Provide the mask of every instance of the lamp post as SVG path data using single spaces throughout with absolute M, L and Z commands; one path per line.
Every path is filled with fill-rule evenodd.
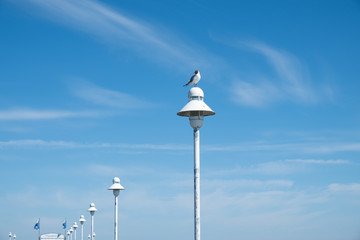
M 88 238 L 90 240 L 91 236 L 89 233 Z
M 90 207 L 88 210 L 90 212 L 91 218 L 91 240 L 93 240 L 94 230 L 94 215 L 97 210 L 95 207 L 95 205 L 96 204 L 92 203 L 91 202 Z
M 120 179 L 117 177 L 116 176 L 113 180 L 113 184 L 107 189 L 109 190 L 113 190 L 113 193 L 115 197 L 115 206 L 114 223 L 114 240 L 118 240 L 118 203 L 118 198 L 120 191 L 120 190 L 124 190 L 124 188 L 120 183 Z
M 70 239 L 73 240 L 73 233 L 72 235 L 73 231 L 73 227 L 72 226 L 69 230 L 70 234 Z
M 13 234 L 13 240 L 16 240 L 16 234 Z
M 76 240 L 76 230 L 78 226 L 76 222 L 75 221 L 73 226 L 74 230 L 74 240 Z
M 194 131 L 194 232 L 194 240 L 200 240 L 200 134 L 199 130 L 202 126 L 204 117 L 207 116 L 213 115 L 216 113 L 211 109 L 209 108 L 203 100 L 204 98 L 204 94 L 202 90 L 198 87 L 194 87 L 189 90 L 188 95 L 188 103 L 176 114 L 180 116 L 189 117 L 190 124 Z
M 84 215 L 81 215 L 79 221 L 81 225 L 81 240 L 83 240 L 83 225 L 86 220 L 85 221 Z
M 11 240 L 12 234 L 10 231 L 9 233 L 8 237 L 9 235 L 9 240 Z
M 68 230 L 66 234 L 67 236 L 67 240 L 69 240 L 70 231 Z

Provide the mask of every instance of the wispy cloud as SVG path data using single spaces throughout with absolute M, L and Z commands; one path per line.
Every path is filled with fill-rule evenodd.
M 332 192 L 347 192 L 356 193 L 360 194 L 360 183 L 343 184 L 337 183 L 333 183 L 328 186 L 328 190 Z
M 212 152 L 212 151 L 251 152 L 257 152 L 276 151 L 280 150 L 292 153 L 299 153 L 324 154 L 339 152 L 345 152 L 360 151 L 360 143 L 356 142 L 350 143 L 311 143 L 275 144 L 270 144 L 254 142 L 255 143 L 247 143 L 230 146 L 221 146 L 205 145 L 202 147 L 203 151 Z M 21 140 L 13 140 L 0 142 L 0 147 L 36 147 L 38 146 L 62 148 L 108 148 L 131 149 L 178 150 L 187 150 L 191 149 L 191 145 L 183 145 L 174 143 L 158 144 L 141 143 L 137 144 L 100 142 L 88 143 L 84 143 L 64 141 L 48 141 L 37 139 L 25 139 Z M 320 164 L 349 164 L 349 160 L 334 160 L 312 159 L 289 159 L 281 161 L 284 163 Z M 272 165 L 263 167 L 267 169 L 271 169 Z M 275 168 L 279 168 L 278 163 Z
M 147 101 L 144 101 L 130 94 L 104 88 L 83 80 L 80 80 L 75 82 L 77 83 L 72 82 L 71 89 L 75 96 L 95 104 L 105 106 L 119 108 L 142 108 L 146 107 L 155 106 Z
M 130 49 L 137 51 L 139 55 L 149 57 L 152 61 L 156 59 L 168 64 L 180 65 L 179 63 L 185 64 L 186 66 L 208 62 L 209 53 L 197 54 L 197 59 L 192 58 L 192 54 L 196 53 L 200 53 L 200 46 L 194 47 L 190 47 L 188 42 L 186 43 L 182 41 L 177 37 L 172 36 L 169 29 L 161 29 L 161 27 L 133 17 L 127 16 L 118 9 L 115 11 L 101 2 L 89 0 L 80 0 L 76 1 L 66 0 L 55 0 L 51 1 L 41 0 L 18 1 L 25 6 L 36 7 L 34 12 L 32 8 L 28 8 L 37 15 L 42 15 L 51 20 L 93 35 L 114 45 L 118 45 L 125 46 Z
M 312 164 L 332 164 L 347 164 L 351 163 L 347 160 L 324 160 L 306 159 L 293 159 L 291 160 L 285 160 L 285 162 L 297 163 Z
M 71 118 L 88 117 L 92 117 L 97 116 L 99 115 L 95 112 L 91 111 L 80 111 L 58 110 L 46 110 L 26 109 L 12 109 L 8 110 L 1 110 L 0 113 L 0 121 L 15 120 L 43 120 L 56 119 Z
M 239 151 L 243 152 L 260 151 L 277 151 L 281 150 L 283 152 L 296 152 L 320 154 L 325 154 L 339 152 L 356 151 L 360 151 L 360 142 L 339 142 L 317 141 L 313 141 L 294 143 L 281 143 L 263 142 L 247 142 L 224 146 L 222 145 L 207 145 L 203 146 L 203 149 L 209 151 Z
M 109 143 L 105 142 L 99 143 L 100 142 L 90 143 L 83 143 L 64 141 L 48 141 L 37 139 L 28 139 L 24 140 L 20 140 L 4 141 L 0 142 L 0 147 L 40 147 L 63 148 L 108 148 L 129 149 L 133 149 L 156 150 L 182 150 L 187 149 L 185 150 L 191 149 L 191 145 L 167 144 L 146 144 L 148 143 L 140 144 L 116 143 Z
M 249 42 L 237 44 L 237 47 L 246 48 L 262 55 L 268 62 L 272 68 L 275 74 L 274 77 L 260 77 L 260 80 L 253 81 L 253 77 L 249 75 L 242 79 L 238 79 L 234 80 L 231 90 L 234 102 L 239 104 L 257 107 L 266 105 L 273 102 L 284 100 L 302 103 L 315 103 L 317 99 L 313 86 L 311 86 L 307 68 L 305 66 L 297 57 L 284 50 L 280 50 L 258 41 L 256 42 Z M 256 79 L 259 79 L 259 73 L 257 73 Z

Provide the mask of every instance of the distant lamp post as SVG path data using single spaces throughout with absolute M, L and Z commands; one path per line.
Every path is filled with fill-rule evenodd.
M 74 240 L 76 240 L 76 230 L 78 227 L 77 223 L 75 221 L 73 226 L 74 230 Z
M 13 234 L 13 240 L 17 239 L 16 238 L 16 234 Z
M 83 240 L 83 225 L 86 220 L 84 217 L 84 215 L 81 215 L 79 221 L 81 225 L 81 240 Z
M 91 218 L 91 240 L 93 240 L 94 230 L 94 215 L 97 210 L 95 207 L 95 205 L 96 204 L 92 203 L 91 202 L 90 207 L 88 210 L 90 212 Z
M 12 238 L 12 233 L 10 231 L 9 233 L 8 237 L 9 235 L 9 240 L 13 239 Z
M 89 233 L 88 238 L 90 240 L 91 236 Z
M 95 240 L 96 234 L 94 231 L 93 235 L 93 239 Z
M 207 116 L 213 115 L 216 113 L 211 109 L 209 108 L 203 100 L 204 98 L 204 94 L 202 90 L 198 87 L 194 87 L 189 90 L 188 95 L 188 103 L 176 114 L 180 116 L 189 117 L 191 127 L 194 129 L 194 226 L 195 231 L 194 236 L 195 240 L 200 240 L 200 142 L 200 134 L 199 130 L 202 126 L 204 117 Z
M 70 231 L 68 230 L 66 234 L 67 236 L 67 240 L 69 240 Z
M 120 191 L 120 190 L 124 190 L 124 188 L 120 183 L 120 179 L 117 177 L 116 176 L 113 180 L 113 184 L 110 186 L 108 190 L 113 190 L 113 193 L 115 197 L 115 206 L 114 223 L 114 240 L 118 240 L 118 204 L 118 198 Z
M 73 227 L 72 226 L 69 230 L 70 234 L 70 239 L 73 240 L 73 233 L 72 235 L 73 231 Z

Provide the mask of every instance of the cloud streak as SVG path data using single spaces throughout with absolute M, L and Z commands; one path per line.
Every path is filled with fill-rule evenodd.
M 79 81 L 75 84 L 72 84 L 71 89 L 75 96 L 87 101 L 95 104 L 109 107 L 122 108 L 139 108 L 150 107 L 154 105 L 146 101 L 141 100 L 129 94 L 104 88 L 101 87 L 86 81 Z
M 138 144 L 116 143 L 108 143 L 104 142 L 100 143 L 81 143 L 65 141 L 48 141 L 36 139 L 27 139 L 25 140 L 18 140 L 4 141 L 0 142 L 0 148 L 9 147 L 38 147 L 61 148 L 109 148 L 128 149 L 132 149 L 155 150 L 187 150 L 191 149 L 191 145 L 167 144 Z
M 210 54 L 205 52 L 199 53 L 200 47 L 191 47 L 180 40 L 176 37 L 171 36 L 169 29 L 165 31 L 160 29 L 153 25 L 126 15 L 112 9 L 101 2 L 80 0 L 76 1 L 66 0 L 55 0 L 51 1 L 41 0 L 27 0 L 28 6 L 36 8 L 36 15 L 41 14 L 51 20 L 93 35 L 114 45 L 121 45 L 136 51 L 142 56 L 148 56 L 153 62 L 154 58 L 164 63 L 177 65 L 182 64 L 194 64 L 194 60 L 198 63 L 208 63 Z M 192 56 L 195 52 L 198 57 L 196 61 Z M 26 5 L 22 1 L 21 5 Z M 206 58 L 203 54 L 207 55 Z
M 287 152 L 298 153 L 325 154 L 339 152 L 356 152 L 360 151 L 360 143 L 356 142 L 350 143 L 351 142 L 343 143 L 315 143 L 269 144 L 259 143 L 253 142 L 255 143 L 248 143 L 230 146 L 216 146 L 206 145 L 202 146 L 202 151 L 211 152 L 217 151 L 220 152 L 257 152 L 276 151 L 281 150 L 284 152 L 285 148 Z M 193 148 L 189 145 L 183 145 L 174 143 L 172 144 L 149 144 L 145 143 L 139 144 L 113 143 L 103 142 L 87 143 L 83 143 L 64 141 L 48 141 L 36 139 L 25 139 L 21 140 L 0 141 L 0 147 L 36 147 L 41 146 L 45 147 L 68 148 L 113 148 L 136 149 L 146 149 L 169 150 L 188 150 Z M 311 159 L 289 159 L 283 161 L 288 163 L 309 164 L 330 164 L 334 165 L 345 164 L 349 164 L 349 160 L 333 160 Z
M 72 118 L 76 118 L 91 117 L 98 116 L 98 113 L 91 111 L 80 111 L 58 110 L 47 110 L 25 109 L 11 109 L 9 110 L 4 110 L 0 111 L 0 121 L 19 120 L 44 120 L 57 119 Z
M 297 57 L 284 50 L 279 50 L 260 42 L 246 42 L 236 46 L 243 48 L 244 46 L 249 50 L 254 51 L 264 57 L 272 68 L 276 76 L 271 80 L 267 77 L 260 77 L 261 80 L 253 81 L 252 77 L 246 76 L 247 80 L 238 79 L 234 81 L 231 90 L 233 97 L 233 101 L 239 104 L 256 107 L 260 107 L 278 101 L 290 100 L 294 102 L 310 104 L 314 103 L 318 100 L 310 83 L 306 68 Z M 259 79 L 258 75 L 256 78 Z

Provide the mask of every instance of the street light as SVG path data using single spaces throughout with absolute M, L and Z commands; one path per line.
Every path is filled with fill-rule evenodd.
M 72 239 L 73 235 L 72 232 L 73 234 L 73 227 L 72 227 L 69 229 L 70 233 L 70 239 L 72 240 L 73 238 Z
M 70 231 L 68 230 L 66 234 L 67 236 L 67 240 L 69 240 Z
M 199 130 L 202 126 L 204 117 L 207 116 L 213 115 L 216 113 L 211 109 L 209 108 L 203 100 L 204 98 L 204 94 L 202 90 L 198 87 L 194 87 L 189 90 L 188 95 L 188 103 L 176 114 L 180 116 L 189 117 L 190 124 L 194 131 L 194 225 L 195 231 L 194 236 L 195 240 L 200 240 L 200 142 L 200 134 Z
M 13 233 L 9 232 L 9 240 L 11 240 L 12 234 Z
M 86 220 L 85 221 L 84 215 L 81 215 L 79 221 L 81 225 L 81 240 L 83 240 L 83 225 Z
M 116 176 L 113 180 L 113 184 L 110 186 L 108 190 L 113 190 L 113 193 L 115 197 L 115 206 L 114 223 L 114 240 L 118 240 L 118 223 L 117 225 L 118 219 L 118 195 L 119 197 L 120 190 L 124 190 L 124 188 L 120 183 L 120 179 L 117 177 Z
M 76 240 L 76 230 L 78 226 L 76 222 L 75 221 L 73 226 L 74 230 L 74 240 Z
M 94 215 L 97 210 L 95 207 L 95 204 L 94 203 L 90 203 L 90 208 L 87 210 L 90 212 L 91 216 L 91 240 L 93 240 L 94 226 Z
M 16 238 L 16 234 L 13 234 L 13 240 L 17 239 Z
M 89 233 L 88 238 L 90 240 L 91 236 Z

